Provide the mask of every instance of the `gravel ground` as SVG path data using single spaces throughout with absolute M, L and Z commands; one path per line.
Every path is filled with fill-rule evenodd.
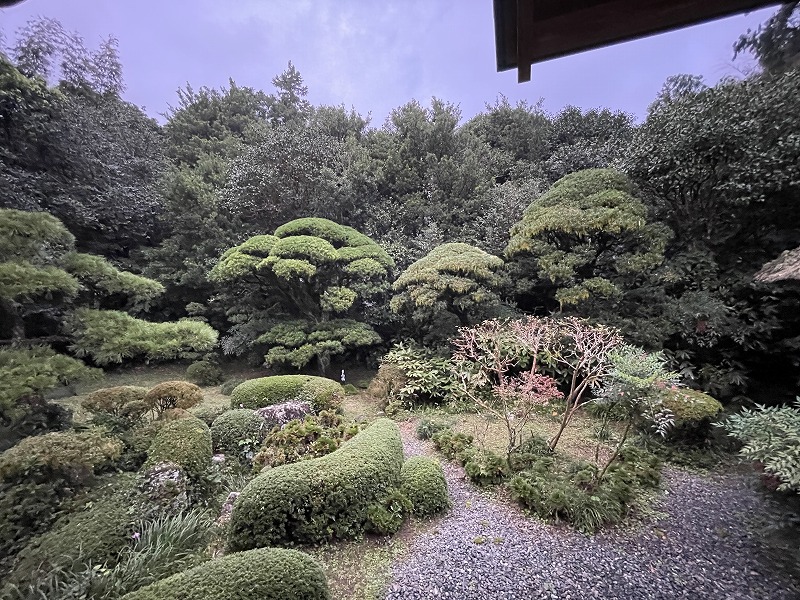
M 560 527 L 547 526 L 525 516 L 516 506 L 497 497 L 496 493 L 479 490 L 466 480 L 462 467 L 443 462 L 454 509 L 413 541 L 403 559 L 395 564 L 385 598 L 422 600 L 427 598 L 476 599 L 682 599 L 780 600 L 800 597 L 780 575 L 771 572 L 759 558 L 759 545 L 747 532 L 743 521 L 748 515 L 764 513 L 763 501 L 737 477 L 699 476 L 667 468 L 664 477 L 664 492 L 653 508 L 665 516 L 629 531 L 615 530 L 588 537 Z M 431 444 L 416 439 L 411 423 L 401 426 L 407 456 L 434 454 Z

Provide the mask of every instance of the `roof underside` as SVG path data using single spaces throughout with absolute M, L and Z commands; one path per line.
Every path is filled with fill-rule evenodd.
M 530 81 L 531 64 L 603 46 L 630 40 L 779 3 L 774 0 L 494 0 L 494 15 L 498 71 L 517 68 L 519 82 Z

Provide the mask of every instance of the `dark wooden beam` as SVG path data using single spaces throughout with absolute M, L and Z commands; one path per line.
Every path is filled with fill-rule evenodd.
M 498 70 L 518 68 L 520 82 L 530 80 L 530 65 L 546 60 L 654 34 L 780 3 L 773 0 L 495 0 L 495 27 Z

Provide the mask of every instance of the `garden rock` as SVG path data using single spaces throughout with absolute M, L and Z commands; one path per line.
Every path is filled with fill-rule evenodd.
M 270 429 L 276 426 L 282 427 L 290 421 L 297 419 L 303 418 L 313 412 L 313 408 L 310 402 L 304 401 L 290 401 L 266 407 L 255 410 L 255 413 L 264 420 L 266 429 Z
M 221 508 L 220 514 L 216 522 L 216 526 L 225 526 L 230 520 L 234 504 L 241 492 L 230 492 Z
M 161 462 L 149 468 L 140 475 L 138 487 L 141 496 L 140 500 L 145 510 L 149 512 L 158 512 L 177 513 L 189 507 L 188 491 L 188 479 L 184 471 L 179 465 L 169 462 Z

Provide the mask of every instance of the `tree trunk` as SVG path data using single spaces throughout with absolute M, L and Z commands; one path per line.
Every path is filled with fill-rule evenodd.
M 9 329 L 10 331 L 12 340 L 21 340 L 25 338 L 25 333 L 24 322 L 18 310 L 19 306 L 17 303 L 10 299 L 0 298 L 0 314 L 5 314 L 8 321 L 11 325 Z

